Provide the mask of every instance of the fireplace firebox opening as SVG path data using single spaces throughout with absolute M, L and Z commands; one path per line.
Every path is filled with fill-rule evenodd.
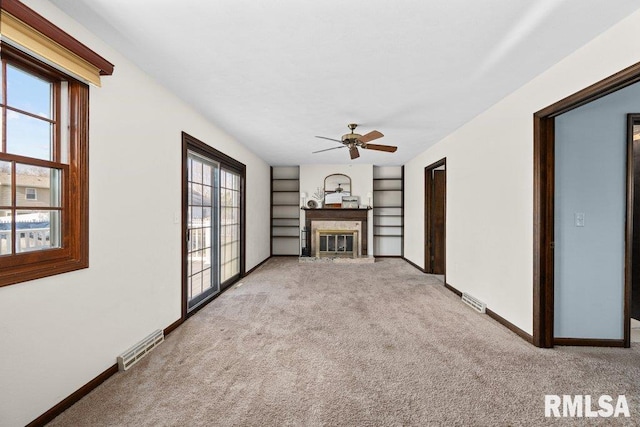
M 354 232 L 345 231 L 331 232 L 319 231 L 319 256 L 343 256 L 354 257 Z

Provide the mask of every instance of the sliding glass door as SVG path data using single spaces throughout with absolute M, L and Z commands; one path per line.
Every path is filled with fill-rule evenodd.
M 203 305 L 224 289 L 234 283 L 244 272 L 244 195 L 245 165 L 201 142 L 183 133 L 183 312 L 183 318 Z

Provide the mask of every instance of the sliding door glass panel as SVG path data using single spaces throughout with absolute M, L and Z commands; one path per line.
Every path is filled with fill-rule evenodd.
M 189 151 L 188 157 L 187 198 L 187 292 L 188 310 L 193 309 L 220 291 L 220 273 L 218 259 L 219 237 L 218 233 L 219 223 L 219 167 L 218 163 Z
M 240 174 L 222 168 L 220 174 L 220 230 L 221 235 L 220 246 L 220 274 L 222 283 L 234 278 L 240 273 L 240 202 L 241 180 Z

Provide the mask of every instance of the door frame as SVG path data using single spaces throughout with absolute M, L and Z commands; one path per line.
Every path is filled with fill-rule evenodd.
M 208 145 L 183 131 L 182 136 L 182 145 L 181 210 L 181 258 L 181 282 L 182 286 L 181 307 L 181 322 L 197 312 L 217 297 L 246 274 L 246 166 L 242 163 Z M 189 151 L 205 156 L 219 163 L 220 167 L 239 173 L 240 177 L 240 207 L 241 213 L 240 236 L 240 259 L 239 274 L 234 279 L 220 284 L 219 292 L 203 303 L 187 312 L 187 301 L 188 297 L 186 276 L 187 272 L 187 237 L 188 214 L 187 187 L 188 155 Z
M 430 212 L 430 205 L 429 201 L 433 198 L 433 178 L 432 174 L 433 170 L 443 166 L 445 167 L 445 196 L 444 207 L 445 211 L 444 220 L 444 246 L 443 251 L 445 284 L 446 282 L 446 274 L 447 270 L 446 265 L 446 215 L 447 211 L 446 188 L 447 183 L 446 164 L 446 157 L 445 157 L 425 167 L 424 172 L 424 222 L 424 271 L 428 273 L 431 271 L 431 249 L 430 237 L 432 225 L 432 220 Z
M 633 129 L 634 125 L 640 125 L 640 113 L 629 113 L 627 117 L 627 223 L 626 238 L 628 243 L 626 249 L 628 251 L 625 263 L 628 270 L 625 275 L 625 302 L 624 306 L 625 328 L 624 336 L 625 342 L 625 347 L 630 347 L 630 325 L 632 306 L 634 297 L 633 290 L 633 261 L 634 255 L 633 248 L 640 248 L 640 224 L 635 224 L 634 217 L 636 213 L 640 214 L 640 188 L 636 188 L 636 175 L 640 180 L 640 171 L 635 166 L 640 163 L 640 141 L 636 144 L 633 139 Z M 635 295 L 636 300 L 640 295 Z
M 630 347 L 630 314 L 632 250 L 633 234 L 633 155 L 627 155 L 627 208 L 625 236 L 625 254 L 624 315 L 624 340 L 572 339 L 566 342 L 555 342 L 554 337 L 554 203 L 555 149 L 555 117 L 598 99 L 640 81 L 640 62 L 625 69 L 534 113 L 533 118 L 534 125 L 533 146 L 534 155 L 533 200 L 534 209 L 533 225 L 533 344 L 538 347 L 550 348 L 557 344 Z

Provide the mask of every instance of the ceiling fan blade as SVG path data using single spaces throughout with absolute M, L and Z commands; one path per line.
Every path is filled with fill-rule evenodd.
M 342 146 L 338 147 L 335 147 L 321 150 L 312 152 L 312 154 L 318 153 L 322 152 L 336 149 L 344 148 L 347 146 Z
M 357 148 L 354 144 L 353 146 L 349 147 L 350 156 L 352 160 L 357 158 L 360 156 Z
M 314 136 L 317 138 L 333 141 L 341 143 L 343 142 L 340 140 L 330 138 L 321 136 Z
M 376 130 L 374 130 L 364 135 L 358 139 L 360 142 L 365 143 L 383 137 L 384 135 L 380 132 Z
M 396 146 L 381 145 L 373 144 L 365 144 L 367 145 L 362 147 L 362 148 L 376 150 L 378 151 L 391 152 L 391 153 L 396 152 L 397 148 Z

